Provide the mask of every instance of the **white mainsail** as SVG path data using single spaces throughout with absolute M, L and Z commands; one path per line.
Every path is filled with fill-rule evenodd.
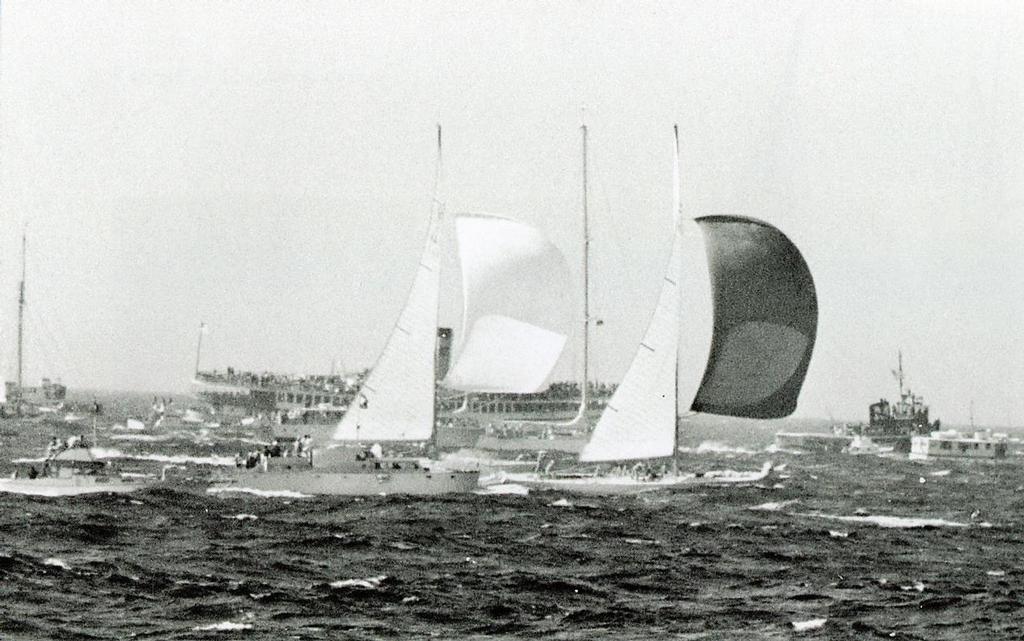
M 440 285 L 440 252 L 438 236 L 444 211 L 442 200 L 435 194 L 426 243 L 409 296 L 383 351 L 350 407 L 336 428 L 334 439 L 340 441 L 422 441 L 430 439 L 433 431 L 435 407 L 435 357 Z M 438 190 L 441 175 L 439 157 Z
M 667 271 L 653 316 L 630 366 L 602 414 L 580 456 L 581 461 L 594 462 L 667 457 L 673 455 L 677 414 L 677 396 L 676 373 L 678 360 L 680 291 L 678 284 L 682 252 L 682 236 L 676 232 Z
M 456 217 L 455 226 L 462 273 L 465 337 L 454 365 L 449 371 L 444 384 L 450 388 L 468 392 L 533 393 L 542 388 L 564 349 L 568 337 L 570 319 L 564 302 L 568 297 L 569 272 L 562 252 L 535 228 L 503 217 L 479 214 L 466 214 Z
M 428 440 L 432 435 L 434 411 L 434 368 L 439 288 L 440 255 L 437 239 L 441 207 L 435 207 L 428 238 L 408 299 L 379 359 L 335 431 L 334 440 Z

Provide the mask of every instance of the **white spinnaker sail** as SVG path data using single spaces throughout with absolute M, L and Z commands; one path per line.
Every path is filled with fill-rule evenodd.
M 335 431 L 334 439 L 350 441 L 427 441 L 432 435 L 434 416 L 434 377 L 439 288 L 440 252 L 437 236 L 441 218 L 441 206 L 435 203 L 426 245 L 407 301 L 378 361 Z
M 469 392 L 533 393 L 542 388 L 564 349 L 571 321 L 567 305 L 569 274 L 565 259 L 560 250 L 536 229 L 516 221 L 492 215 L 471 214 L 457 216 L 455 226 L 462 272 L 465 334 L 458 356 L 444 381 L 447 387 Z
M 677 375 L 679 332 L 680 289 L 678 285 L 682 253 L 682 236 L 676 231 L 666 274 L 654 313 L 631 365 L 602 414 L 580 456 L 580 461 L 595 462 L 667 457 L 673 455 L 677 415 Z

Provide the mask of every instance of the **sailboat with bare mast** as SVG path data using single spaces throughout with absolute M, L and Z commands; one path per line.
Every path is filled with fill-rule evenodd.
M 817 300 L 812 276 L 799 250 L 781 231 L 763 221 L 739 216 L 706 216 L 695 219 L 704 234 L 712 288 L 714 311 L 712 342 L 705 372 L 689 411 L 748 418 L 780 418 L 793 412 L 811 357 L 817 329 Z M 679 406 L 679 324 L 683 241 L 679 181 L 678 128 L 675 134 L 673 244 L 661 292 L 651 320 L 631 364 L 580 455 L 581 463 L 671 462 L 671 470 L 655 478 L 626 475 L 601 475 L 573 472 L 565 475 L 511 474 L 507 480 L 539 489 L 554 489 L 593 494 L 610 494 L 729 482 L 750 482 L 764 477 L 770 469 L 770 462 L 760 472 L 697 476 L 679 474 L 677 465 Z
M 0 392 L 1 415 L 9 417 L 37 416 L 42 413 L 54 413 L 63 405 L 67 389 L 63 384 L 44 378 L 38 387 L 26 386 L 24 382 L 24 334 L 26 299 L 26 277 L 27 231 L 23 230 L 21 241 L 21 271 L 18 292 L 17 341 L 17 368 L 15 381 L 6 382 Z

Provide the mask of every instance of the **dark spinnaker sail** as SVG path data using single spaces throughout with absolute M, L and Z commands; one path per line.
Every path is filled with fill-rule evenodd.
M 815 343 L 818 311 L 814 283 L 806 263 L 796 246 L 778 229 L 760 220 L 736 216 L 707 216 L 696 219 L 705 236 L 714 306 L 713 334 L 710 355 L 701 385 L 691 407 L 694 411 L 750 418 L 779 418 L 794 412 Z

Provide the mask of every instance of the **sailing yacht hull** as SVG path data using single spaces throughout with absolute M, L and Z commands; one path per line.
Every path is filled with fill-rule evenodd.
M 422 470 L 414 472 L 391 472 L 385 469 L 363 472 L 342 472 L 314 469 L 310 470 L 260 472 L 247 470 L 238 472 L 234 477 L 214 484 L 210 488 L 217 492 L 231 491 L 264 493 L 285 492 L 312 495 L 354 496 L 401 495 L 428 496 L 471 492 L 478 489 L 479 471 Z
M 554 477 L 535 473 L 527 474 L 506 474 L 503 482 L 524 486 L 537 491 L 558 491 L 581 495 L 628 495 L 663 490 L 685 490 L 700 487 L 708 487 L 757 483 L 765 481 L 771 475 L 772 469 L 771 463 L 766 463 L 759 472 L 711 472 L 701 475 L 690 474 L 675 476 L 669 475 L 655 480 L 635 479 L 631 477 L 608 476 Z

